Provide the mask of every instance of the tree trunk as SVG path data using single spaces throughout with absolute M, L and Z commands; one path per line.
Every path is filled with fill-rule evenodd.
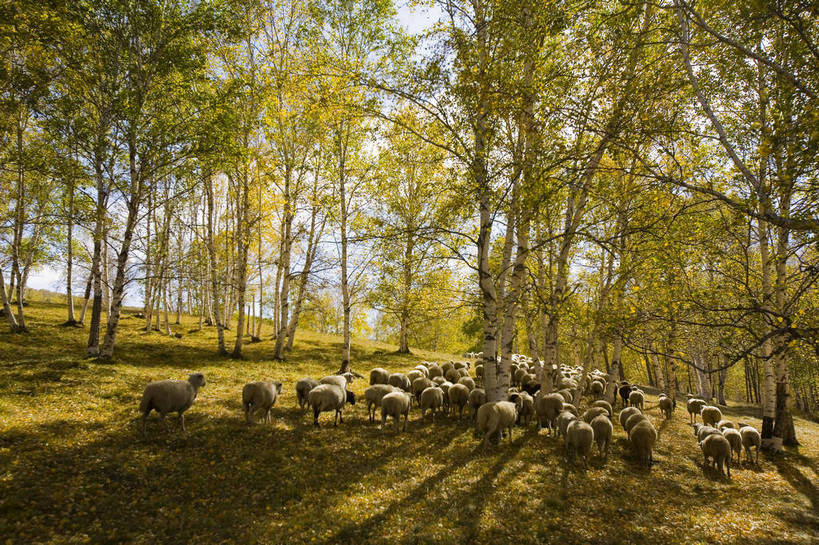
M 11 333 L 19 333 L 18 325 L 10 304 L 6 291 L 2 268 L 0 268 L 0 297 L 2 300 L 3 310 L 8 321 Z
M 127 205 L 128 211 L 123 233 L 123 237 L 120 249 L 117 255 L 116 272 L 112 293 L 112 302 L 105 335 L 99 358 L 103 361 L 111 361 L 113 357 L 115 344 L 124 296 L 129 253 L 134 232 L 139 215 L 139 210 L 142 199 L 144 184 L 136 163 L 137 153 L 135 135 L 131 134 L 128 141 L 130 186 Z
M 210 277 L 211 287 L 210 291 L 212 307 L 212 315 L 215 320 L 217 329 L 218 349 L 218 355 L 227 355 L 225 343 L 224 330 L 220 308 L 219 299 L 220 289 L 216 267 L 216 253 L 214 235 L 214 210 L 213 181 L 211 173 L 208 172 L 203 174 L 207 202 L 206 241 L 208 256 L 208 269 L 210 273 Z
M 103 175 L 103 166 L 100 160 L 95 158 L 95 172 L 97 184 L 97 200 L 95 214 L 95 226 L 93 240 L 93 248 L 91 272 L 93 295 L 91 314 L 91 320 L 89 328 L 89 338 L 86 352 L 88 357 L 95 357 L 99 355 L 100 349 L 99 345 L 101 329 L 102 295 L 101 272 L 101 258 L 104 226 L 106 219 L 107 195 Z
M 238 317 L 235 342 L 233 351 L 231 355 L 234 358 L 241 358 L 245 325 L 248 253 L 249 249 L 249 222 L 247 217 L 249 210 L 249 176 L 246 165 L 245 170 L 240 177 L 240 196 L 241 202 L 237 204 L 237 225 L 239 236 L 237 251 L 237 299 Z
M 652 360 L 654 367 L 654 374 L 656 386 L 660 392 L 667 393 L 667 389 L 665 379 L 660 365 L 659 358 L 655 352 L 652 356 Z
M 311 215 L 311 224 L 309 233 L 304 265 L 300 275 L 299 288 L 287 332 L 288 337 L 287 341 L 286 350 L 291 350 L 293 346 L 298 321 L 306 291 L 309 279 L 309 275 L 318 250 L 318 244 L 323 233 L 326 222 L 326 216 L 321 222 L 320 226 L 316 228 L 316 221 L 319 207 L 314 204 Z M 316 203 L 318 175 L 314 184 L 313 197 L 313 201 Z
M 294 204 L 291 200 L 291 175 L 288 168 L 285 173 L 284 196 L 284 214 L 282 222 L 282 236 L 280 262 L 282 281 L 280 294 L 280 320 L 278 327 L 276 341 L 273 358 L 277 360 L 283 360 L 286 343 L 286 336 L 289 318 L 290 264 L 291 258 L 293 210 Z
M 76 325 L 75 310 L 73 295 L 73 232 L 75 208 L 74 203 L 74 179 L 72 174 L 67 188 L 68 196 L 67 236 L 66 250 L 67 248 L 66 273 L 66 285 L 68 309 L 68 315 L 66 325 Z

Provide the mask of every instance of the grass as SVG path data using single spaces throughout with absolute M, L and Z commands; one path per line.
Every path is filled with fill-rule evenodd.
M 567 465 L 559 442 L 533 428 L 516 430 L 513 440 L 485 450 L 474 436 L 470 424 L 446 418 L 431 424 L 412 412 L 408 432 L 395 436 L 367 422 L 365 407 L 357 404 L 337 429 L 326 412 L 319 431 L 295 407 L 294 381 L 303 376 L 321 377 L 338 369 L 340 339 L 306 332 L 299 336 L 293 353 L 285 363 L 271 361 L 272 341 L 247 345 L 244 361 L 215 357 L 215 330 L 192 334 L 193 320 L 180 325 L 181 340 L 138 330 L 144 323 L 136 318 L 124 319 L 115 364 L 103 365 L 82 358 L 87 331 L 63 327 L 64 311 L 55 304 L 35 303 L 28 308 L 30 335 L 0 334 L 0 542 L 13 543 L 505 543 L 816 543 L 819 535 L 819 424 L 796 419 L 801 447 L 776 458 L 760 456 L 760 467 L 734 468 L 730 481 L 705 468 L 682 406 L 669 421 L 663 421 L 651 396 L 646 409 L 661 433 L 652 469 L 640 467 L 629 451 L 624 433 L 617 424 L 608 462 L 594 456 L 588 470 Z M 208 383 L 187 415 L 188 435 L 166 434 L 154 413 L 149 421 L 147 441 L 138 434 L 137 407 L 143 386 L 150 380 L 185 377 L 194 369 L 204 372 Z M 284 383 L 283 396 L 274 409 L 273 423 L 246 426 L 239 396 L 244 382 L 272 377 Z M 355 369 L 362 373 L 377 365 L 400 371 L 425 358 L 448 359 L 444 354 L 395 355 L 389 346 L 365 342 L 354 344 Z M 728 417 L 761 424 L 749 408 L 733 407 L 724 411 Z M 353 388 L 360 395 L 365 386 L 361 380 Z

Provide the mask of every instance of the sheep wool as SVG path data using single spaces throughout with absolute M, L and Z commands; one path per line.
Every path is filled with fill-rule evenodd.
M 659 399 L 658 405 L 665 419 L 670 419 L 673 412 L 673 402 L 671 398 L 663 397 Z
M 334 420 L 334 426 L 337 426 L 339 422 L 343 423 L 343 417 L 342 413 L 345 403 L 355 404 L 355 394 L 336 384 L 320 384 L 308 393 L 308 401 L 313 410 L 314 416 L 314 426 L 319 427 L 318 417 L 321 412 L 335 411 Z
M 410 410 L 412 397 L 407 393 L 402 391 L 396 391 L 384 395 L 381 401 L 382 421 L 382 430 L 386 425 L 387 417 L 392 416 L 395 421 L 395 432 L 398 433 L 401 416 L 404 415 L 404 420 L 403 431 L 406 431 L 408 416 Z
M 613 426 L 608 416 L 602 414 L 591 420 L 590 425 L 594 432 L 594 438 L 597 445 L 600 456 L 607 458 L 608 454 L 609 446 L 613 433 Z
M 581 420 L 574 420 L 569 423 L 566 432 L 566 449 L 567 457 L 570 462 L 574 462 L 578 455 L 583 458 L 584 467 L 587 467 L 587 459 L 592 447 L 594 443 L 594 432 L 592 426 Z
M 754 464 L 758 465 L 759 452 L 761 445 L 761 436 L 758 430 L 750 426 L 741 426 L 739 430 L 742 440 L 742 444 L 746 454 L 747 461 L 751 462 L 751 447 L 756 447 L 756 452 Z
M 709 457 L 714 467 L 719 470 L 720 474 L 723 474 L 723 467 L 725 467 L 725 472 L 730 479 L 731 446 L 728 440 L 722 434 L 718 433 L 708 435 L 705 439 L 699 442 L 704 458 L 704 463 L 709 465 Z
M 735 453 L 737 457 L 737 463 L 741 463 L 742 447 L 742 438 L 740 432 L 736 429 L 728 427 L 721 430 L 723 435 L 728 440 L 731 447 L 731 457 L 732 461 Z
M 271 410 L 282 390 L 282 383 L 277 381 L 259 381 L 246 384 L 243 388 L 242 393 L 242 402 L 247 424 L 252 425 L 254 416 L 256 418 L 263 414 L 265 423 L 269 423 Z
M 426 388 L 421 392 L 419 402 L 419 407 L 421 411 L 421 417 L 423 421 L 427 409 L 431 412 L 432 420 L 434 424 L 435 415 L 436 411 L 443 407 L 443 392 L 441 388 L 435 386 L 431 386 Z
M 631 416 L 635 414 L 641 414 L 641 412 L 638 408 L 634 407 L 627 407 L 622 409 L 618 416 L 621 427 L 626 428 L 626 423 Z
M 375 368 L 370 371 L 370 385 L 381 384 L 388 384 L 389 382 L 390 373 L 386 370 L 382 368 Z
M 297 401 L 302 413 L 303 413 L 308 403 L 307 398 L 310 391 L 320 383 L 316 380 L 311 378 L 302 378 L 296 382 Z
M 477 427 L 478 431 L 484 433 L 483 443 L 487 447 L 493 438 L 497 436 L 499 442 L 503 431 L 507 429 L 509 436 L 509 441 L 512 442 L 512 429 L 517 418 L 517 411 L 514 403 L 507 401 L 495 401 L 483 404 L 478 410 L 477 417 Z
M 197 395 L 199 389 L 205 385 L 205 379 L 202 373 L 190 374 L 187 381 L 166 380 L 149 383 L 144 390 L 139 409 L 142 414 L 142 434 L 146 433 L 146 419 L 151 411 L 155 410 L 159 413 L 166 431 L 169 431 L 165 417 L 168 412 L 177 412 L 182 431 L 186 431 L 184 420 L 184 412 L 191 407 Z
M 394 387 L 390 385 L 381 383 L 372 385 L 365 389 L 364 395 L 367 405 L 368 417 L 370 422 L 374 422 L 376 409 L 381 407 L 381 403 L 384 396 L 394 391 Z
M 538 429 L 545 427 L 549 429 L 548 433 L 550 436 L 555 425 L 555 421 L 558 415 L 563 409 L 564 404 L 566 401 L 562 395 L 553 393 L 538 397 L 535 401 L 535 410 L 538 422 Z
M 658 435 L 656 430 L 649 420 L 643 419 L 635 424 L 629 432 L 629 441 L 635 454 L 641 462 L 650 467 L 653 462 L 653 448 L 657 440 Z
M 704 425 L 709 425 L 716 426 L 722 419 L 722 414 L 720 409 L 714 406 L 706 405 L 701 409 L 700 414 Z
M 689 414 L 690 419 L 690 423 L 696 423 L 696 416 L 699 415 L 702 409 L 706 404 L 706 402 L 699 398 L 692 398 L 687 400 L 687 410 Z
M 477 419 L 477 413 L 479 409 L 486 401 L 485 389 L 479 388 L 475 388 L 469 393 L 468 404 L 472 413 L 472 417 L 473 421 Z
M 464 407 L 469 403 L 470 391 L 468 387 L 462 383 L 458 383 L 451 386 L 448 391 L 449 401 L 453 416 L 457 407 L 459 412 L 458 416 L 459 420 L 463 418 Z

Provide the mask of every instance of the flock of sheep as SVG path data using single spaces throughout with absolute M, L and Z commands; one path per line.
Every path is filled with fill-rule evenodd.
M 703 453 L 704 463 L 709 464 L 709 458 L 711 463 L 722 475 L 724 467 L 726 475 L 730 478 L 730 466 L 735 453 L 737 457 L 737 462 L 741 463 L 741 451 L 745 449 L 747 462 L 751 462 L 751 448 L 756 447 L 756 454 L 753 463 L 758 464 L 759 450 L 761 446 L 761 436 L 758 430 L 748 425 L 741 423 L 737 425 L 733 422 L 723 418 L 721 410 L 717 407 L 709 405 L 702 398 L 690 397 L 687 403 L 687 408 L 697 441 Z M 697 415 L 701 415 L 702 425 L 696 422 Z
M 392 373 L 382 368 L 372 369 L 364 394 L 369 422 L 375 422 L 380 408 L 381 427 L 385 429 L 389 417 L 393 418 L 396 432 L 405 431 L 412 407 L 417 406 L 422 421 L 448 415 L 462 419 L 466 409 L 486 445 L 500 441 L 505 434 L 511 442 L 514 425 L 529 426 L 534 417 L 538 428 L 548 428 L 548 434 L 563 438 L 567 458 L 574 463 L 579 456 L 585 467 L 595 443 L 600 457 L 607 458 L 613 431 L 613 407 L 606 399 L 608 377 L 597 369 L 586 375 L 581 367 L 562 366 L 556 392 L 544 394 L 537 379 L 538 365 L 527 357 L 515 355 L 507 400 L 487 402 L 482 383 L 484 366 L 477 364 L 471 377 L 469 362 L 421 363 L 407 373 Z M 755 446 L 757 460 L 761 441 L 759 432 L 752 427 L 723 420 L 719 409 L 698 398 L 689 398 L 687 405 L 694 431 L 707 464 L 709 459 L 721 470 L 724 465 L 730 477 L 730 463 L 735 452 L 739 458 L 743 446 L 750 461 L 750 447 Z M 342 375 L 331 375 L 320 379 L 304 378 L 296 382 L 297 402 L 303 413 L 308 406 L 313 411 L 313 425 L 318 427 L 321 412 L 334 412 L 334 426 L 343 421 L 343 409 L 356 403 L 356 395 L 349 389 L 355 375 L 347 373 Z M 642 463 L 651 466 L 658 432 L 643 411 L 645 395 L 639 388 L 623 382 L 610 384 L 609 398 L 620 396 L 622 403 L 619 419 L 634 453 Z M 200 387 L 205 385 L 204 375 L 197 373 L 182 381 L 166 380 L 147 384 L 140 405 L 143 435 L 147 417 L 152 410 L 158 411 L 167 431 L 166 414 L 176 412 L 184 432 L 184 413 L 192 404 Z M 245 385 L 242 392 L 242 406 L 248 425 L 261 418 L 270 422 L 271 410 L 282 390 L 282 383 L 258 381 Z M 657 403 L 665 419 L 671 418 L 677 401 L 661 393 Z M 581 413 L 578 409 L 582 401 L 587 408 Z M 701 415 L 703 424 L 696 423 L 696 415 Z

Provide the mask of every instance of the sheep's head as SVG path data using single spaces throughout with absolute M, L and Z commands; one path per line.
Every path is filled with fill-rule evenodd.
M 281 394 L 282 388 L 282 383 L 278 381 L 274 381 L 274 383 L 273 383 L 277 392 L 277 394 Z
M 189 376 L 188 380 L 195 388 L 199 388 L 205 386 L 205 379 L 203 373 L 196 373 Z
M 354 392 L 348 390 L 347 392 L 346 390 L 346 402 L 352 405 L 355 405 L 356 397 L 354 393 Z

